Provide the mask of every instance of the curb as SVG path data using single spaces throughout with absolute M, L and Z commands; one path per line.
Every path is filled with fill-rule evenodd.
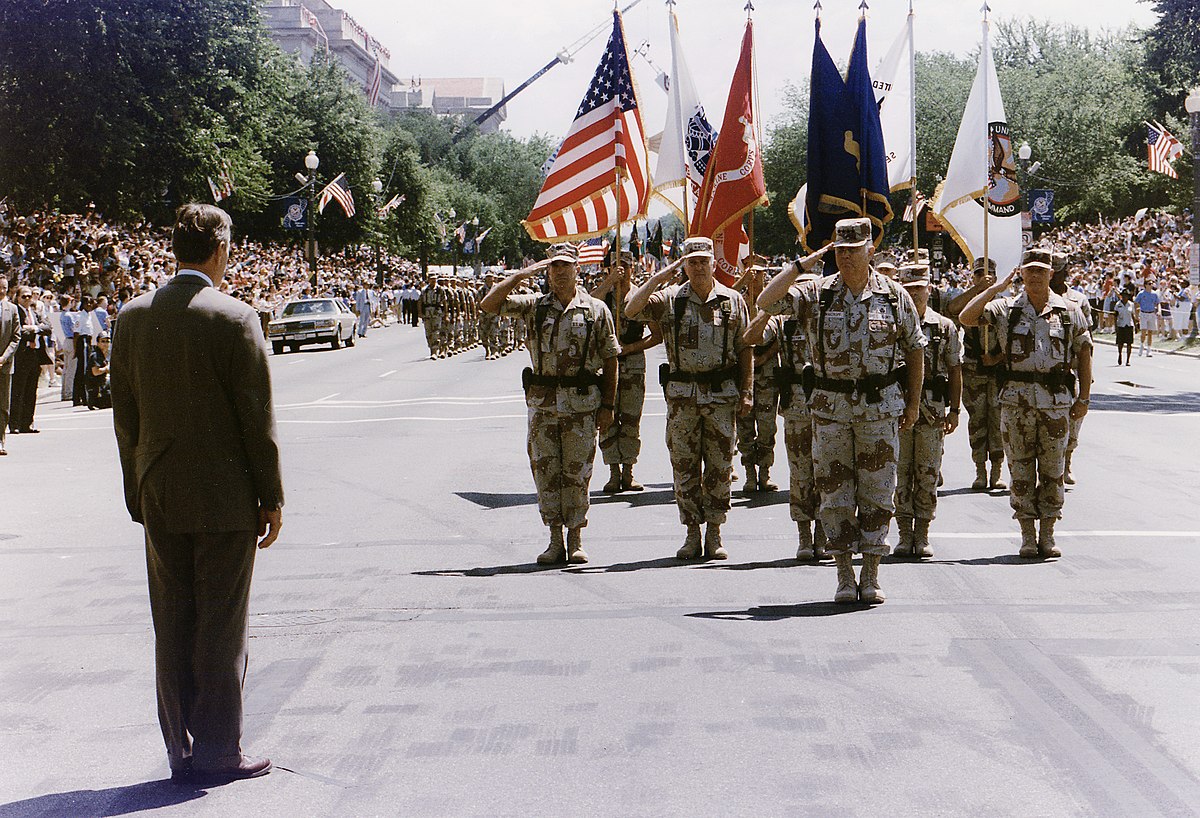
M 1195 358 L 1200 359 L 1200 342 L 1186 349 L 1181 349 L 1175 350 L 1156 348 L 1154 350 L 1155 354 L 1161 354 Z M 1102 338 L 1092 335 L 1093 343 L 1103 344 L 1107 346 L 1116 347 L 1115 339 L 1109 338 Z

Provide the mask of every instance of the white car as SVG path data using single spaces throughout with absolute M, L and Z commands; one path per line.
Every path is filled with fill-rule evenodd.
M 334 350 L 355 344 L 356 316 L 337 299 L 331 297 L 291 301 L 285 305 L 278 318 L 271 321 L 268 326 L 268 335 L 274 354 L 282 354 L 285 349 L 295 351 L 305 344 L 329 343 Z

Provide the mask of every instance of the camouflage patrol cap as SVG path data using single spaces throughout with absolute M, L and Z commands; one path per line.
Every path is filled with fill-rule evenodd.
M 548 260 L 552 262 L 558 261 L 562 261 L 573 264 L 577 264 L 579 255 L 577 245 L 567 242 L 550 245 L 548 256 Z
M 766 271 L 769 267 L 770 259 L 764 256 L 757 254 L 751 254 L 743 260 L 743 264 L 746 269 L 760 271 Z
M 918 248 L 916 252 L 916 262 L 919 263 L 928 264 L 930 261 L 929 249 L 925 248 Z M 908 251 L 907 257 L 912 258 L 912 251 Z
M 974 260 L 972 267 L 974 273 L 983 272 L 985 259 L 982 256 Z M 996 271 L 996 263 L 994 258 L 986 258 L 987 268 L 986 272 L 994 275 Z
M 929 265 L 918 263 L 906 263 L 899 268 L 897 280 L 901 285 L 907 288 L 911 288 L 927 286 L 930 284 L 930 270 Z
M 1036 267 L 1041 267 L 1048 270 L 1052 269 L 1052 255 L 1049 250 L 1042 248 L 1031 248 L 1023 254 L 1021 268 Z
M 875 265 L 876 270 L 882 274 L 890 278 L 895 278 L 897 269 L 897 264 L 889 257 L 885 257 L 877 262 Z
M 1069 261 L 1069 256 L 1066 252 L 1060 251 L 1053 251 L 1051 254 L 1051 263 L 1053 272 L 1058 273 L 1065 272 Z
M 853 218 L 840 220 L 835 224 L 835 247 L 861 247 L 871 242 L 872 238 L 872 230 L 870 218 Z
M 706 257 L 711 259 L 715 258 L 714 251 L 714 246 L 712 240 L 706 237 L 692 237 L 684 240 L 682 248 L 682 259 L 686 259 L 692 257 Z

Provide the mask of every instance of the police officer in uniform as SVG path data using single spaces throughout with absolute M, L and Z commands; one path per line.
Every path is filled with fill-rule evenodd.
M 820 501 L 819 515 L 838 569 L 837 603 L 881 603 L 886 599 L 878 580 L 878 565 L 889 550 L 886 538 L 894 509 L 899 431 L 912 429 L 918 416 L 926 339 L 920 329 L 915 306 L 903 287 L 871 268 L 872 228 L 869 218 L 841 219 L 835 226 L 837 273 L 797 287 L 795 299 L 784 299 L 801 266 L 790 265 L 768 285 L 758 301 L 761 309 L 805 321 L 811 339 L 812 364 L 803 374 L 813 420 L 813 456 Z M 863 554 L 862 573 L 856 581 L 852 563 L 853 551 Z M 819 252 L 804 260 L 805 265 L 819 263 Z
M 619 262 L 592 292 L 592 296 L 602 300 L 614 315 L 621 314 L 619 333 L 620 353 L 614 424 L 601 437 L 599 443 L 604 463 L 610 467 L 610 478 L 603 488 L 604 493 L 614 494 L 623 491 L 641 491 L 645 488 L 634 479 L 633 468 L 641 449 L 640 425 L 645 399 L 646 350 L 661 342 L 662 336 L 656 326 L 628 318 L 624 313 L 624 300 L 631 288 L 631 275 L 635 260 L 631 253 L 621 253 Z
M 1017 271 L 975 296 L 959 316 L 964 326 L 988 326 L 994 331 L 1004 354 L 1004 384 L 1000 391 L 1002 437 L 1011 475 L 1010 502 L 1021 529 L 1022 544 L 1018 555 L 1030 559 L 1061 556 L 1054 539 L 1054 526 L 1061 515 L 1064 493 L 1063 477 L 1070 419 L 1086 416 L 1090 396 L 1092 340 L 1081 311 L 1049 288 L 1052 260 L 1049 250 L 1033 248 L 1025 252 L 1021 269 L 1026 291 L 1018 296 L 995 298 L 1013 282 Z
M 1064 252 L 1052 252 L 1052 270 L 1050 289 L 1078 308 L 1083 315 L 1089 329 L 1092 325 L 1093 317 L 1090 302 L 1084 294 L 1067 286 L 1069 256 Z M 1072 472 L 1072 456 L 1078 445 L 1080 431 L 1084 417 L 1075 418 L 1071 417 L 1064 469 L 1064 484 L 1073 486 L 1075 482 Z
M 548 260 L 531 265 L 505 278 L 482 300 L 482 310 L 519 319 L 528 327 L 529 348 L 532 366 L 524 371 L 523 380 L 529 412 L 528 449 L 541 517 L 551 532 L 547 550 L 536 558 L 539 564 L 586 563 L 588 558 L 582 547 L 581 530 L 587 524 L 588 494 L 597 440 L 597 428 L 603 434 L 613 422 L 619 348 L 609 308 L 578 286 L 578 250 L 572 243 L 552 244 Z M 518 283 L 548 269 L 549 292 L 545 294 L 512 294 Z M 565 544 L 562 527 L 568 529 Z
M 924 381 L 918 420 L 912 428 L 901 431 L 896 490 L 896 520 L 900 539 L 894 552 L 897 556 L 927 558 L 934 556 L 929 541 L 929 529 L 937 504 L 937 486 L 943 455 L 944 436 L 953 432 L 958 426 L 962 392 L 962 347 L 957 325 L 928 306 L 930 291 L 929 264 L 919 262 L 901 265 L 897 277 L 913 299 L 927 343 L 925 348 Z
M 659 370 L 667 404 L 666 438 L 672 466 L 675 497 L 681 521 L 687 528 L 686 540 L 675 556 L 683 560 L 728 558 L 719 533 L 729 509 L 737 414 L 747 414 L 753 409 L 753 350 L 742 338 L 750 319 L 742 295 L 716 281 L 712 239 L 697 237 L 684 240 L 682 257 L 649 278 L 626 298 L 626 314 L 633 319 L 653 321 L 662 328 L 668 360 Z M 657 289 L 672 279 L 682 265 L 688 282 Z M 708 523 L 702 544 L 701 524 Z

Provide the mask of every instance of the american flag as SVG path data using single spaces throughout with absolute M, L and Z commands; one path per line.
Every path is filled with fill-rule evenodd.
M 380 58 L 376 53 L 373 72 L 368 90 L 368 104 L 373 107 L 377 104 L 379 97 L 382 81 L 382 66 Z
M 915 217 L 919 217 L 927 205 L 927 199 L 918 191 L 914 188 L 910 201 L 906 207 L 903 216 L 903 221 L 911 223 Z M 916 212 L 914 213 L 914 203 Z
M 1157 123 L 1146 123 L 1148 128 L 1148 166 L 1151 171 L 1156 171 L 1167 175 L 1172 178 L 1177 179 L 1178 175 L 1170 163 L 1184 152 L 1182 144 L 1162 126 Z
M 331 199 L 336 200 L 343 210 L 348 218 L 355 216 L 355 208 L 353 199 L 345 178 L 345 174 L 341 173 L 322 190 L 318 199 L 318 213 L 323 213 L 324 209 Z
M 609 241 L 605 238 L 594 238 L 584 242 L 579 248 L 579 265 L 600 264 L 602 263 L 609 246 Z
M 643 217 L 649 200 L 650 180 L 645 135 L 632 78 L 620 14 L 614 10 L 613 27 L 605 52 L 532 210 L 524 225 L 533 239 L 546 242 L 595 237 L 622 221 Z
M 390 211 L 398 207 L 406 199 L 406 195 L 402 194 L 396 194 L 392 199 L 378 209 L 377 214 L 380 219 L 385 218 Z

